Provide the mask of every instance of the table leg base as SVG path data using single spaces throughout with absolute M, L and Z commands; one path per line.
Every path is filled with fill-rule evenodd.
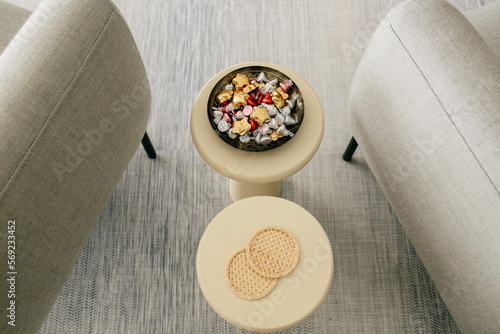
M 232 198 L 234 202 L 248 197 L 259 196 L 268 196 L 281 197 L 281 181 L 271 183 L 261 184 L 246 183 L 237 181 L 230 179 L 229 185 L 231 198 Z

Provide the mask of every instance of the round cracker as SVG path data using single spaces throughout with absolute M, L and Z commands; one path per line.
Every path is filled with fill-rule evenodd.
M 236 295 L 247 300 L 253 300 L 261 298 L 270 293 L 274 288 L 278 280 L 276 279 L 265 277 L 259 274 L 253 270 L 248 262 L 246 253 L 248 249 L 245 247 L 238 250 L 234 253 L 231 256 L 227 261 L 225 275 L 227 284 Z
M 288 274 L 294 269 L 297 264 L 299 256 L 299 249 L 298 244 L 293 235 L 284 229 L 279 227 L 265 227 L 255 233 L 251 238 L 248 244 L 247 251 L 247 259 L 252 269 L 262 276 L 269 278 L 279 278 Z

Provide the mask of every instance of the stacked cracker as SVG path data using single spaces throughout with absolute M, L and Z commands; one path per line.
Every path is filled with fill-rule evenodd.
M 270 293 L 274 288 L 279 278 L 286 276 L 294 269 L 297 264 L 299 256 L 299 247 L 293 235 L 284 229 L 279 227 L 265 227 L 254 234 L 250 239 L 248 245 L 238 250 L 231 255 L 226 265 L 226 282 L 233 292 L 240 297 L 249 300 L 253 300 L 261 298 Z

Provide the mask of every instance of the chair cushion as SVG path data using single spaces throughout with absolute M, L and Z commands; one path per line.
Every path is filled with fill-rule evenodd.
M 23 25 L 31 14 L 29 11 L 8 3 L 0 1 L 0 55 Z

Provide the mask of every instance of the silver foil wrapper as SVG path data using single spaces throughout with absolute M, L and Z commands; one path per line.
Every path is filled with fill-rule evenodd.
M 215 124 L 218 125 L 223 115 L 223 113 L 222 112 L 218 110 L 214 110 L 213 113 L 213 119 Z
M 287 136 L 289 131 L 287 130 L 285 125 L 283 123 L 276 131 L 277 133 L 282 135 Z
M 269 121 L 268 125 L 270 129 L 277 129 L 278 127 L 277 123 L 275 119 L 276 118 L 273 118 Z
M 260 144 L 265 146 L 266 145 L 270 144 L 272 141 L 272 140 L 268 135 L 264 134 L 263 134 L 260 139 Z
M 227 131 L 227 135 L 232 139 L 236 139 L 238 136 L 238 134 L 237 133 L 233 133 L 231 128 Z
M 284 124 L 288 126 L 297 124 L 298 122 L 296 114 L 293 119 L 291 116 L 286 116 L 285 121 L 285 123 Z
M 236 115 L 235 116 L 237 120 L 241 120 L 241 119 L 245 118 L 245 117 L 242 112 L 243 111 L 238 111 Z
M 217 125 L 219 131 L 222 132 L 227 132 L 230 128 L 230 124 L 225 121 L 219 121 L 219 123 Z
M 286 117 L 291 115 L 291 109 L 288 107 L 286 106 L 280 111 L 282 116 L 286 118 Z
M 265 82 L 265 83 L 269 82 L 269 81 L 266 76 L 264 72 L 262 72 L 258 75 L 257 80 L 259 82 Z
M 278 113 L 278 109 L 273 105 L 275 104 L 270 104 L 262 103 L 261 105 L 265 107 L 268 111 L 268 114 L 272 117 L 276 116 Z
M 245 144 L 249 142 L 250 142 L 251 138 L 249 134 L 248 133 L 243 136 L 239 136 L 241 137 L 239 138 L 241 143 Z
M 277 125 L 280 126 L 283 124 L 284 124 L 285 118 L 280 114 L 278 114 L 275 118 Z

